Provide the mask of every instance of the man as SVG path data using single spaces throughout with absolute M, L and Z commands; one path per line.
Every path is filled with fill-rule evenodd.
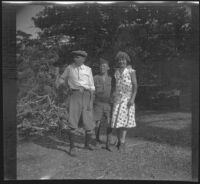
M 100 74 L 95 76 L 94 78 L 95 88 L 95 92 L 94 111 L 94 118 L 96 122 L 96 126 L 95 130 L 96 136 L 96 141 L 99 143 L 101 143 L 100 136 L 100 130 L 102 123 L 101 123 L 103 119 L 105 120 L 106 124 L 107 137 L 106 144 L 106 149 L 110 151 L 112 151 L 110 147 L 111 131 L 110 125 L 111 105 L 111 92 L 112 84 L 111 86 L 112 78 L 108 75 L 109 65 L 109 64 L 107 60 L 100 58 Z
M 70 88 L 69 107 L 68 111 L 69 115 L 69 117 L 68 121 L 70 130 L 69 133 L 70 149 L 70 153 L 71 155 L 75 155 L 74 142 L 75 131 L 77 130 L 80 118 L 82 119 L 84 130 L 85 128 L 85 148 L 90 150 L 94 150 L 93 149 L 90 145 L 91 138 L 92 132 L 95 127 L 95 124 L 93 120 L 93 111 L 92 113 L 93 105 L 93 94 L 95 90 L 94 82 L 91 68 L 85 65 L 84 66 L 85 59 L 86 61 L 87 53 L 84 51 L 79 50 L 77 51 L 73 51 L 72 53 L 74 62 L 66 67 L 63 74 L 60 77 L 58 82 L 60 85 L 65 84 L 66 80 L 69 88 Z

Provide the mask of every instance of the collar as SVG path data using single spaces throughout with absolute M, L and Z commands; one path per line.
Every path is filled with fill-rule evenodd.
M 110 75 L 107 74 L 105 75 L 99 74 L 100 77 L 104 77 L 106 78 Z
M 76 68 L 78 68 L 82 70 L 85 68 L 85 65 L 83 64 L 79 66 L 78 66 L 74 63 L 73 62 L 73 67 Z
M 118 72 L 119 74 L 123 74 L 127 72 L 128 70 L 127 66 L 122 73 L 121 73 L 119 69 L 118 68 Z

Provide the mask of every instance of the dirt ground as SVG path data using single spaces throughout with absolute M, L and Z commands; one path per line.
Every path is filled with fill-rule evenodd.
M 148 180 L 178 180 L 191 181 L 191 167 L 192 169 L 191 158 L 192 154 L 191 147 L 191 114 L 187 112 L 160 112 L 146 111 L 136 113 L 136 119 L 137 127 L 129 130 L 127 137 L 127 146 L 125 152 L 119 152 L 113 145 L 113 152 L 109 152 L 104 149 L 104 144 L 102 144 L 102 149 L 91 151 L 83 149 L 84 137 L 82 136 L 77 137 L 77 145 L 78 153 L 77 157 L 71 157 L 68 152 L 69 148 L 69 144 L 67 139 L 62 138 L 55 134 L 48 135 L 40 137 L 34 137 L 27 140 L 19 141 L 17 147 L 17 173 L 18 179 L 24 180 L 39 179 L 115 179 Z M 105 131 L 103 127 L 101 139 L 105 142 Z M 115 139 L 113 135 L 113 143 Z

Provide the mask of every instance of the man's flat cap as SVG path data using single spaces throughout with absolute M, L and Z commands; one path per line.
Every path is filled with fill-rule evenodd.
M 87 55 L 88 55 L 86 51 L 78 50 L 74 51 L 72 51 L 72 55 L 77 55 L 85 57 L 87 57 Z

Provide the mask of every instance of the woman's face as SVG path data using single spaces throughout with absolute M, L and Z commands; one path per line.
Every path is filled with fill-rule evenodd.
M 126 59 L 122 58 L 121 57 L 118 61 L 118 66 L 121 68 L 125 68 L 127 66 L 127 62 Z

